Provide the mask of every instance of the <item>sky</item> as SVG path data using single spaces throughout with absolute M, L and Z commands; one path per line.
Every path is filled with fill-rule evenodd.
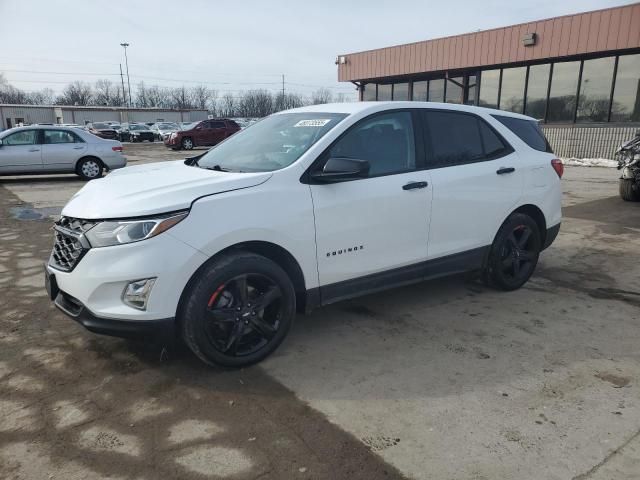
M 244 90 L 262 88 L 274 91 L 281 89 L 284 73 L 286 91 L 307 95 L 321 87 L 356 97 L 352 84 L 337 82 L 336 55 L 481 30 L 562 15 L 632 3 L 628 1 L 586 0 L 485 1 L 373 0 L 353 2 L 332 0 L 315 1 L 193 0 L 98 1 L 86 0 L 0 0 L 0 72 L 16 87 L 29 91 L 48 87 L 58 92 L 70 81 L 79 80 L 92 82 L 103 77 L 119 83 L 119 63 L 125 69 L 123 42 L 131 44 L 127 51 L 132 90 L 140 81 L 167 87 L 206 85 L 223 93 L 239 94 Z

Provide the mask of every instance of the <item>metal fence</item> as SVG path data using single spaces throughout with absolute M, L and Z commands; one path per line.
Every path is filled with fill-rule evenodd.
M 640 127 L 636 126 L 615 127 L 609 126 L 549 126 L 543 125 L 542 128 L 556 155 L 565 158 L 599 158 L 614 159 L 615 150 L 622 144 L 634 137 L 636 132 Z

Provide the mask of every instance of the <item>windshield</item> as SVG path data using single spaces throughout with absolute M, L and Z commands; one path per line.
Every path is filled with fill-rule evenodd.
M 143 125 L 130 125 L 129 128 L 129 130 L 147 130 L 148 128 L 147 126 Z
M 157 128 L 163 130 L 174 129 L 178 129 L 178 127 L 176 124 L 172 123 L 162 123 L 160 124 L 156 124 Z
M 250 172 L 279 170 L 292 164 L 317 141 L 348 115 L 344 114 L 308 112 L 306 113 L 293 113 L 272 115 L 254 124 L 251 128 L 240 131 L 216 147 L 212 149 L 199 159 L 197 165 L 203 168 L 213 168 L 232 171 Z
M 111 126 L 107 124 L 103 123 L 93 123 L 92 126 L 95 129 L 111 129 Z

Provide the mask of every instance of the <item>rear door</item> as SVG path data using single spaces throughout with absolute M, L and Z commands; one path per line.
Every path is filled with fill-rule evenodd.
M 37 172 L 42 170 L 42 163 L 40 137 L 40 131 L 35 129 L 23 130 L 10 134 L 3 138 L 2 144 L 0 147 L 0 172 L 4 173 L 15 172 Z
M 215 145 L 223 140 L 226 136 L 227 130 L 226 125 L 224 121 L 210 120 L 209 123 L 210 124 L 209 145 Z
M 419 263 L 426 259 L 431 203 L 430 172 L 420 169 L 421 153 L 417 147 L 414 134 L 414 114 L 410 111 L 392 111 L 373 115 L 360 121 L 335 142 L 312 169 L 321 169 L 329 158 L 351 158 L 368 161 L 370 165 L 369 176 L 337 183 L 311 184 L 316 230 L 318 272 L 323 300 L 348 296 L 351 290 L 375 289 L 375 284 L 368 281 L 366 276 Z M 365 283 L 343 283 L 355 279 Z M 396 275 L 386 280 L 396 283 Z M 411 273 L 402 270 L 397 274 Z
M 482 248 L 490 245 L 502 222 L 517 204 L 522 195 L 524 174 L 514 150 L 501 135 L 481 117 L 471 113 L 449 110 L 423 110 L 426 162 L 430 169 L 433 188 L 433 195 L 428 258 L 435 258 Z
M 42 146 L 42 157 L 43 169 L 52 171 L 61 170 L 66 170 L 73 171 L 77 161 L 87 152 L 87 143 L 76 134 L 70 131 L 54 129 L 44 131 L 44 142 Z

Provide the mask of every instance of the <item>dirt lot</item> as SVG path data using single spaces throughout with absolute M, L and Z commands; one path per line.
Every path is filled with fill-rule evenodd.
M 469 279 L 455 278 L 416 285 L 345 302 L 299 317 L 289 338 L 272 358 L 249 370 L 227 371 L 205 368 L 187 352 L 92 335 L 55 310 L 47 300 L 43 290 L 42 267 L 51 246 L 50 219 L 83 183 L 72 176 L 0 178 L 0 422 L 0 479 L 299 478 L 403 478 L 489 479 L 506 478 L 591 479 L 638 478 L 640 459 L 640 206 L 618 200 L 615 170 L 577 167 L 566 169 L 564 222 L 558 241 L 543 255 L 536 276 L 520 292 L 504 293 L 490 290 Z M 130 165 L 185 155 L 156 145 L 126 145 Z

